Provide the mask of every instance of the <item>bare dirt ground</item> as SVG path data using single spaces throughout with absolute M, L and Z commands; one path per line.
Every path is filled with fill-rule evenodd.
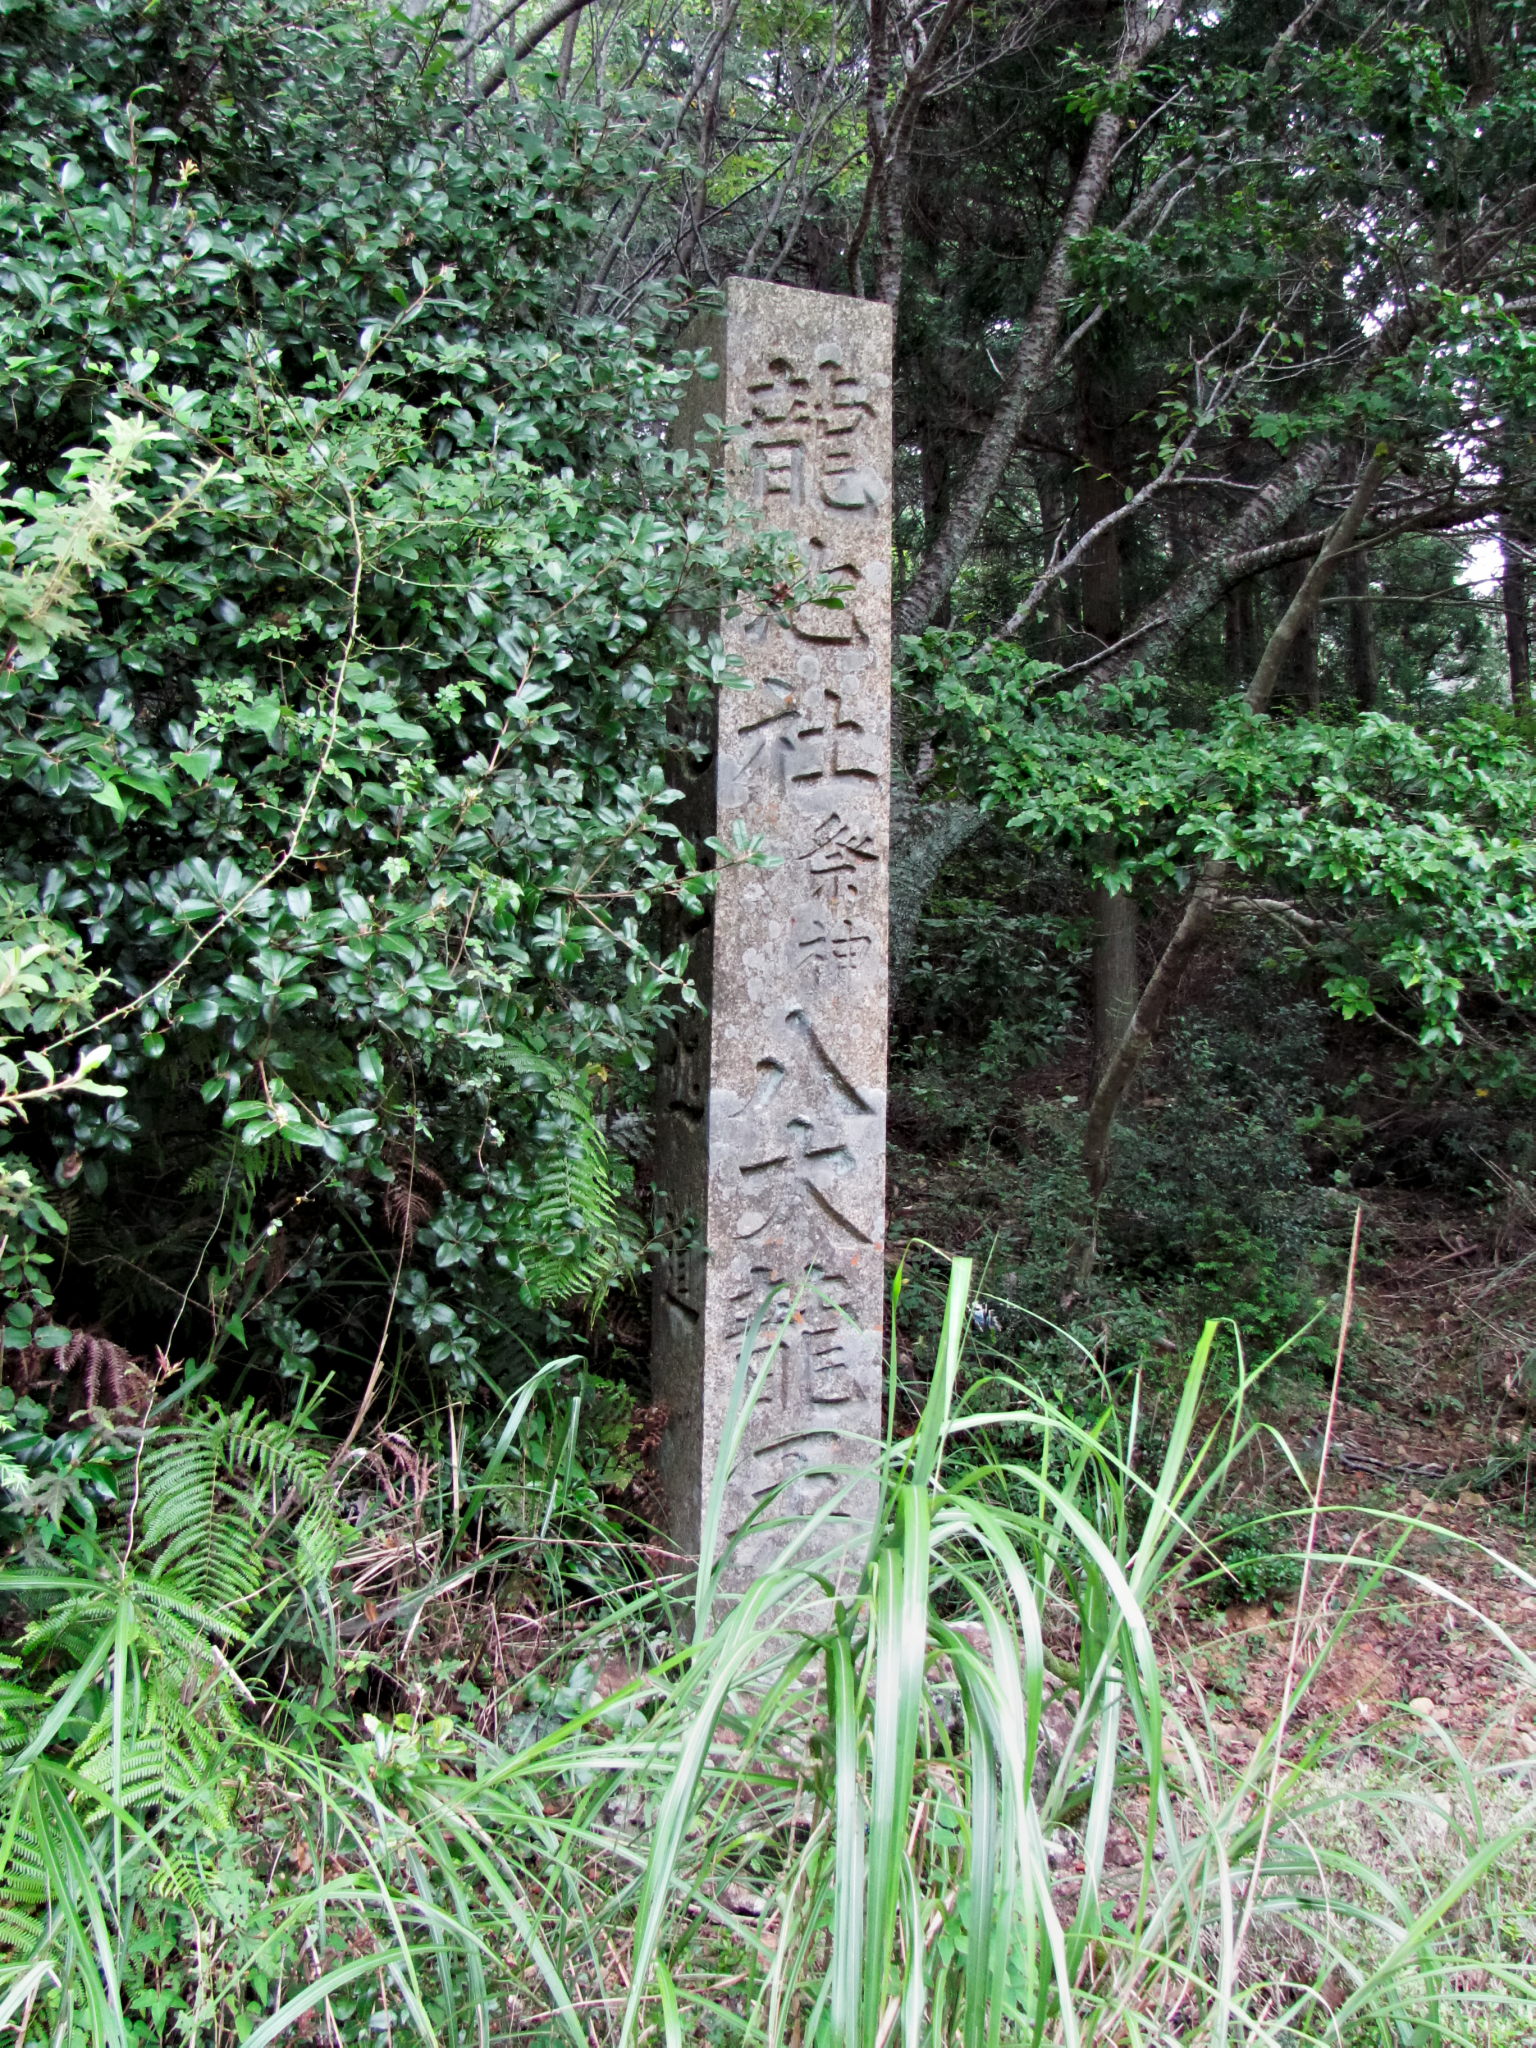
M 1320 1522 L 1319 1551 L 1348 1562 L 1316 1562 L 1303 1623 L 1303 1662 L 1338 1629 L 1314 1686 L 1297 1703 L 1292 1724 L 1300 1741 L 1322 1721 L 1362 1733 L 1407 1714 L 1436 1723 L 1468 1757 L 1505 1763 L 1536 1754 L 1536 1389 L 1536 1211 L 1526 1187 L 1509 1182 L 1485 1209 L 1454 1218 L 1410 1199 L 1378 1198 L 1366 1212 L 1373 1251 L 1362 1269 Z M 1280 1708 L 1294 1626 L 1296 1597 L 1218 1606 L 1180 1599 L 1165 1620 L 1162 1637 L 1186 1705 L 1208 1716 L 1216 1742 L 1236 1760 L 1271 1723 Z M 1245 1484 L 1245 1507 L 1298 1511 L 1309 1497 L 1275 1445 Z M 1327 1390 L 1290 1387 L 1269 1421 L 1294 1446 L 1315 1445 Z

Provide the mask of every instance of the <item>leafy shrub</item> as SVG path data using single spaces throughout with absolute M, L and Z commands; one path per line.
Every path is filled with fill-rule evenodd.
M 663 446 L 679 378 L 656 350 L 657 298 L 627 327 L 572 316 L 564 299 L 605 199 L 639 174 L 622 107 L 594 112 L 526 82 L 465 125 L 431 21 L 321 0 L 221 0 L 197 6 L 46 0 L 1 20 L 0 340 L 24 372 L 0 435 L 37 547 L 71 524 L 68 453 L 135 412 L 156 425 L 134 493 L 144 515 L 130 552 L 99 548 L 78 566 L 74 637 L 33 636 L 0 675 L 0 759 L 9 827 L 0 886 L 113 985 L 97 1020 L 117 1100 L 39 1105 L 26 1118 L 9 1206 L 19 1272 L 9 1345 L 99 1319 L 133 1350 L 179 1335 L 207 1353 L 228 1342 L 301 1382 L 415 1358 L 458 1383 L 505 1366 L 507 1328 L 622 1271 L 639 1243 L 604 1122 L 683 990 L 684 956 L 652 943 L 657 899 L 703 896 L 702 858 L 668 823 L 667 708 L 717 686 L 720 655 L 685 619 L 736 577 L 741 546 L 702 469 Z M 38 1245 L 68 1225 L 73 1255 L 57 1311 Z
M 904 1061 L 915 1071 L 942 1069 L 949 1062 L 962 1064 L 989 1085 L 1009 1079 L 1053 1056 L 1070 1033 L 1075 1016 L 1081 933 L 1078 922 L 1035 900 L 1034 891 L 1019 901 L 997 863 L 972 857 L 955 886 L 932 895 L 919 922 L 900 998 L 899 1022 Z
M 1212 1562 L 1209 1572 L 1195 1582 L 1206 1603 L 1218 1607 L 1234 1602 L 1252 1603 L 1295 1592 L 1301 1581 L 1302 1560 L 1297 1551 L 1297 1526 L 1289 1516 L 1258 1517 L 1237 1512 L 1215 1514 L 1202 1534 L 1203 1554 Z

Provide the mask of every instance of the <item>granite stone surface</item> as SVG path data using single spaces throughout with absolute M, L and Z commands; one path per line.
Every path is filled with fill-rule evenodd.
M 793 533 L 807 562 L 834 585 L 841 602 L 724 618 L 721 632 L 751 686 L 722 691 L 687 801 L 688 830 L 759 837 L 773 864 L 726 866 L 695 960 L 709 1015 L 688 1019 L 661 1048 L 655 1156 L 660 1255 L 654 1274 L 654 1384 L 670 1418 L 658 1461 L 674 1543 L 695 1556 L 713 1475 L 729 1443 L 744 1340 L 756 1323 L 753 1374 L 762 1381 L 730 1465 L 722 1535 L 744 1533 L 728 1576 L 737 1583 L 781 1555 L 799 1534 L 819 1554 L 857 1534 L 871 1507 L 867 1470 L 883 1431 L 882 1366 L 890 676 L 891 455 L 889 310 L 881 305 L 733 278 L 725 318 L 689 338 L 716 353 L 722 377 L 696 383 L 681 431 L 713 412 L 735 430 L 723 445 L 726 483 L 768 527 Z

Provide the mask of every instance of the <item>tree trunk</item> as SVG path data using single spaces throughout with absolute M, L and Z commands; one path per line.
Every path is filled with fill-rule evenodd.
M 904 978 L 921 913 L 946 861 L 979 832 L 986 819 L 978 807 L 962 800 L 923 803 L 909 785 L 892 784 L 892 840 L 889 879 L 889 969 L 892 1000 L 897 996 Z
M 1092 1084 L 1095 1088 L 1118 1050 L 1136 1012 L 1140 992 L 1137 953 L 1139 917 L 1135 896 L 1127 889 L 1113 894 L 1101 883 L 1094 890 L 1093 992 L 1094 996 Z
M 1101 415 L 1112 403 L 1100 385 L 1085 374 L 1079 377 L 1079 449 L 1083 462 L 1077 474 L 1078 530 L 1086 534 L 1120 505 L 1124 496 L 1116 478 L 1117 448 L 1114 432 Z M 1083 633 L 1106 649 L 1119 639 L 1122 629 L 1121 527 L 1114 525 L 1098 536 L 1082 559 L 1077 572 Z
M 1098 884 L 1093 890 L 1093 1083 L 1106 1071 L 1132 1019 L 1139 995 L 1137 971 L 1137 907 L 1133 895 Z M 1080 530 L 1089 531 L 1121 500 L 1115 474 L 1117 449 L 1112 431 L 1105 425 L 1106 395 L 1085 373 L 1079 376 L 1079 446 L 1085 462 L 1078 475 L 1078 518 Z M 1082 560 L 1078 574 L 1081 621 L 1084 634 L 1101 647 L 1111 647 L 1120 636 L 1123 623 L 1120 530 L 1115 526 L 1102 534 Z M 1104 866 L 1114 863 L 1116 848 L 1108 838 L 1095 845 L 1095 857 Z
M 863 296 L 862 249 L 872 226 L 874 230 L 875 298 L 898 311 L 903 278 L 906 211 L 914 136 L 924 105 L 935 85 L 937 66 L 955 25 L 971 0 L 946 0 L 908 65 L 902 89 L 890 104 L 894 58 L 916 21 L 911 13 L 892 19 L 893 0 L 869 0 L 869 45 L 866 79 L 866 142 L 870 163 L 863 203 L 844 258 L 853 294 Z
M 1321 707 L 1317 615 L 1315 611 L 1300 629 L 1291 659 L 1292 692 L 1310 715 L 1316 717 Z
M 1506 527 L 1502 540 L 1502 592 L 1511 706 L 1517 717 L 1528 718 L 1532 715 L 1528 577 L 1526 560 L 1518 539 Z
M 1074 246 L 1092 228 L 1109 187 L 1125 126 L 1126 116 L 1109 105 L 1096 117 L 1035 296 L 1022 328 L 1013 363 L 970 468 L 954 498 L 942 532 L 928 550 L 912 584 L 895 609 L 897 633 L 918 633 L 936 617 L 976 542 L 1016 448 L 1028 411 L 1054 370 L 1065 305 L 1070 295 Z M 1165 5 L 1149 20 L 1145 0 L 1127 0 L 1125 30 L 1113 74 L 1115 85 L 1126 83 L 1153 54 L 1180 17 L 1177 5 Z
M 1244 674 L 1243 655 L 1243 600 L 1249 587 L 1245 584 L 1233 584 L 1226 592 L 1224 631 L 1224 675 L 1228 690 L 1235 694 L 1241 686 Z
M 1296 632 L 1276 694 L 1315 714 L 1320 707 L 1318 662 L 1317 614 L 1314 609 Z M 1304 585 L 1307 566 L 1299 562 L 1285 566 L 1276 573 L 1276 583 L 1281 595 L 1280 609 L 1283 614 Z
M 1252 578 L 1232 584 L 1227 593 L 1225 629 L 1225 672 L 1234 695 L 1245 688 L 1257 665 L 1261 652 L 1258 586 Z
M 1084 1157 L 1091 1191 L 1096 1198 L 1102 1193 L 1108 1174 L 1109 1142 L 1114 1120 L 1144 1056 L 1166 1020 L 1186 968 L 1213 922 L 1221 892 L 1231 873 L 1230 862 L 1208 861 L 1192 892 L 1174 936 L 1166 946 L 1113 1055 L 1093 1091 L 1084 1139 Z
M 1012 367 L 987 428 L 937 541 L 927 552 L 912 585 L 896 607 L 897 632 L 919 633 L 936 615 L 975 544 L 1014 451 L 1027 411 L 1049 375 L 1070 283 L 1070 263 L 1075 243 L 1091 228 L 1108 185 L 1124 122 L 1122 114 L 1108 109 L 1096 118 L 1083 162 L 1021 337 Z
M 1037 493 L 1042 529 L 1042 555 L 1048 558 L 1067 515 L 1067 503 L 1063 482 L 1054 465 L 1047 463 L 1041 465 L 1037 478 Z M 1063 581 L 1053 581 L 1045 597 L 1044 641 L 1037 650 L 1043 658 L 1065 665 L 1072 658 L 1068 645 L 1068 624 Z
M 1374 608 L 1370 600 L 1370 571 L 1368 554 L 1362 551 L 1345 556 L 1342 568 L 1343 583 L 1349 598 L 1346 636 L 1349 692 L 1359 713 L 1368 713 L 1376 708 L 1378 688 L 1378 658 L 1375 630 Z
M 1134 662 L 1153 669 L 1223 595 L 1228 579 L 1228 562 L 1267 541 L 1308 501 L 1338 456 L 1333 442 L 1319 439 L 1307 444 L 1242 507 L 1216 545 L 1193 562 L 1134 623 L 1119 648 L 1092 669 L 1093 679 L 1100 687 L 1119 680 Z

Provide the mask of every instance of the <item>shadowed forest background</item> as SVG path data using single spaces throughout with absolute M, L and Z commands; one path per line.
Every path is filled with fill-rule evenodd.
M 1536 554 L 1536 76 L 1523 0 L 1067 7 L 1040 0 L 384 5 L 342 0 L 0 0 L 0 345 L 4 345 L 0 877 L 0 2023 L 21 2043 L 662 2041 L 1508 2044 L 1526 2041 L 1536 1907 L 1529 1416 L 1536 1407 L 1536 879 L 1530 581 Z M 732 676 L 709 618 L 838 597 L 668 438 L 694 359 L 680 339 L 732 273 L 883 300 L 896 309 L 897 657 L 892 866 L 891 1438 L 864 1577 L 833 1612 L 802 1561 L 727 1612 L 660 1539 L 647 1368 L 652 1049 L 690 1004 L 689 941 L 737 844 L 690 844 L 672 821 L 685 734 Z

